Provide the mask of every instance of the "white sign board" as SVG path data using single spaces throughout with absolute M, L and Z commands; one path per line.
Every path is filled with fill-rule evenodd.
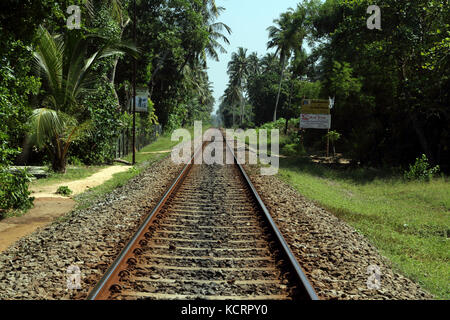
M 330 129 L 331 127 L 331 115 L 323 114 L 301 114 L 300 121 L 300 128 L 309 129 Z
M 136 95 L 135 99 L 136 103 L 136 112 L 148 112 L 148 90 L 144 89 L 143 90 L 139 89 L 136 90 Z M 133 108 L 133 103 L 132 98 L 129 102 L 129 105 L 131 112 Z

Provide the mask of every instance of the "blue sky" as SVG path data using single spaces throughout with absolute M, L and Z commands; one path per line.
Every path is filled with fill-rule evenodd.
M 228 82 L 227 65 L 231 58 L 231 54 L 236 51 L 238 47 L 243 47 L 248 49 L 248 54 L 256 51 L 261 58 L 267 51 L 266 47 L 268 40 L 268 34 L 267 27 L 273 24 L 273 20 L 277 18 L 290 7 L 295 9 L 300 0 L 216 0 L 216 4 L 226 8 L 219 17 L 218 21 L 225 23 L 231 28 L 233 32 L 228 38 L 230 41 L 230 46 L 225 46 L 228 54 L 220 54 L 218 62 L 208 59 L 208 71 L 209 79 L 213 84 L 216 102 L 214 113 L 218 106 L 220 97 L 222 96 Z

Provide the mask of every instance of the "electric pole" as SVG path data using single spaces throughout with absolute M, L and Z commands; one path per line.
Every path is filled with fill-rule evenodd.
M 133 57 L 133 80 L 132 78 L 133 86 L 133 127 L 132 132 L 133 136 L 132 143 L 133 155 L 132 160 L 132 164 L 135 165 L 136 161 L 136 79 L 137 59 Z M 136 0 L 134 0 L 133 3 L 134 18 L 133 19 L 133 37 L 135 45 L 136 45 Z

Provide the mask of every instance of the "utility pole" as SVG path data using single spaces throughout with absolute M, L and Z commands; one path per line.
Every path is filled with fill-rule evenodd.
M 133 80 L 132 78 L 133 86 L 133 130 L 132 128 L 133 134 L 132 145 L 133 151 L 132 164 L 135 165 L 136 161 L 136 107 L 136 79 L 137 59 L 133 57 Z M 134 0 L 133 3 L 134 18 L 133 19 L 133 37 L 135 45 L 136 45 L 136 0 Z

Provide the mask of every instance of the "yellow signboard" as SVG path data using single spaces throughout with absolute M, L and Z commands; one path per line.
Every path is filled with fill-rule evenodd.
M 307 99 L 302 101 L 301 114 L 330 114 L 330 106 L 329 108 L 330 103 L 329 100 L 321 100 Z

